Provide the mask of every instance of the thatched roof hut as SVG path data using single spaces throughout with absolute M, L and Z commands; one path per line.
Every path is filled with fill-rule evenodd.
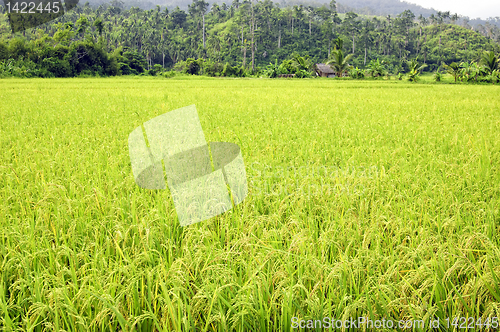
M 334 70 L 328 65 L 324 64 L 316 64 L 315 67 L 316 72 L 317 76 L 324 77 L 336 77 Z

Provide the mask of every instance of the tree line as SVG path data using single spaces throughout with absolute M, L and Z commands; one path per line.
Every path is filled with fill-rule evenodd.
M 286 61 L 297 61 L 297 54 L 311 63 L 329 62 L 339 49 L 336 40 L 343 40 L 342 50 L 354 68 L 366 69 L 375 60 L 381 61 L 390 72 L 402 72 L 409 60 L 416 59 L 425 65 L 425 70 L 435 71 L 444 64 L 479 61 L 484 51 L 499 52 L 500 29 L 494 25 L 483 31 L 474 31 L 458 15 L 447 12 L 440 12 L 427 18 L 421 15 L 417 18 L 409 9 L 393 17 L 359 15 L 354 12 L 339 13 L 336 1 L 318 7 L 299 5 L 283 8 L 269 0 L 255 2 L 235 0 L 230 4 L 209 4 L 203 0 L 193 0 L 187 11 L 157 7 L 150 10 L 135 8 L 125 9 L 122 2 L 116 0 L 96 8 L 86 3 L 54 21 L 22 33 L 10 34 L 5 6 L 0 6 L 0 49 L 0 72 L 23 76 L 62 77 L 82 75 L 155 74 L 170 69 L 192 73 L 203 73 L 215 76 L 243 76 L 262 73 L 274 65 L 282 64 Z

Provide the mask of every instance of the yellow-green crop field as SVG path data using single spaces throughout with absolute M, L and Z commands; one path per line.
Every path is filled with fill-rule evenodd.
M 424 325 L 408 325 L 406 330 L 427 331 L 438 318 L 441 331 L 460 330 L 460 322 L 474 320 L 475 330 L 494 331 L 500 316 L 500 87 L 492 85 L 416 84 L 398 81 L 275 80 L 263 79 L 159 79 L 145 78 L 33 79 L 7 79 L 0 82 L 0 331 L 286 331 L 314 324 L 317 331 L 328 330 L 326 323 L 341 320 L 423 320 Z M 207 141 L 233 142 L 241 146 L 250 191 L 245 201 L 227 213 L 187 227 L 180 227 L 169 190 L 143 190 L 134 183 L 128 149 L 128 135 L 134 128 L 162 113 L 195 103 Z M 357 327 L 349 326 L 345 330 L 375 330 L 367 324 Z

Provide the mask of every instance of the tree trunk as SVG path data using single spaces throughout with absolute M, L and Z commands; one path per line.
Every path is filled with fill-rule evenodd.
M 254 39 L 255 23 L 255 19 L 253 7 L 253 1 L 252 4 L 252 15 L 251 34 L 251 48 L 252 54 L 251 52 L 252 60 L 252 71 L 255 71 L 255 46 Z
M 441 34 L 439 37 L 439 49 L 438 47 L 439 52 L 439 56 L 440 58 L 439 63 L 441 63 L 442 59 L 441 44 Z
M 424 48 L 424 64 L 426 64 L 426 60 L 427 54 L 426 50 Z M 427 35 L 426 33 L 424 39 L 424 44 L 423 44 L 425 47 L 427 40 Z
M 365 45 L 365 52 L 364 61 L 364 65 L 366 65 L 367 55 L 367 49 Z
M 243 68 L 245 68 L 246 64 L 246 46 L 244 46 L 243 51 Z
M 205 50 L 206 44 L 205 29 L 205 16 L 203 13 L 202 17 L 203 23 L 203 47 Z
M 309 35 L 311 38 L 311 25 L 312 23 L 310 18 L 309 23 Z
M 356 53 L 355 52 L 355 44 L 354 37 L 354 33 L 353 31 L 352 38 L 352 54 Z
M 391 44 L 390 46 L 391 40 L 392 35 L 390 33 L 389 36 L 387 47 L 387 55 L 390 55 L 390 50 Z
M 281 30 L 279 30 L 278 39 L 278 50 L 281 46 Z
M 420 51 L 420 49 L 419 51 L 420 45 L 420 36 L 417 40 L 417 44 L 416 53 L 418 57 Z

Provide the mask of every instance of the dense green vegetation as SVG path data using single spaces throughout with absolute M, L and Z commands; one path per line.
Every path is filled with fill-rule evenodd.
M 138 8 L 125 9 L 119 1 L 93 8 L 87 5 L 80 6 L 53 22 L 21 34 L 10 35 L 6 15 L 0 15 L 0 76 L 20 76 L 63 77 L 83 75 L 109 75 L 142 73 L 149 70 L 152 75 L 170 67 L 189 73 L 191 65 L 199 66 L 200 72 L 213 76 L 243 76 L 262 72 L 267 65 L 292 59 L 293 54 L 307 55 L 312 63 L 326 62 L 331 56 L 336 38 L 344 39 L 343 52 L 352 55 L 351 65 L 364 69 L 372 60 L 384 61 L 392 72 L 402 72 L 408 60 L 417 58 L 427 65 L 426 70 L 435 71 L 442 63 L 478 61 L 483 51 L 499 51 L 500 28 L 492 26 L 481 34 L 458 25 L 458 16 L 440 12 L 428 18 L 415 16 L 409 9 L 394 17 L 375 17 L 359 15 L 353 12 L 338 14 L 335 1 L 321 7 L 301 6 L 282 8 L 268 0 L 255 3 L 234 1 L 231 5 L 210 5 L 202 0 L 193 0 L 187 13 L 178 8 L 169 10 L 159 8 L 145 11 Z M 224 75 L 223 71 L 226 66 L 229 72 L 237 74 Z
M 499 248 L 500 214 L 500 86 L 487 85 L 416 85 L 403 81 L 270 80 L 190 78 L 165 80 L 145 77 L 70 79 L 9 79 L 0 81 L 0 312 L 0 330 L 14 331 L 289 331 L 292 317 L 304 319 L 369 317 L 373 319 L 422 319 L 441 318 L 470 317 L 486 319 L 500 316 L 500 252 Z M 134 183 L 126 141 L 131 130 L 155 116 L 195 103 L 208 141 L 235 142 L 243 149 L 250 195 L 230 213 L 180 229 L 169 191 L 143 190 Z

